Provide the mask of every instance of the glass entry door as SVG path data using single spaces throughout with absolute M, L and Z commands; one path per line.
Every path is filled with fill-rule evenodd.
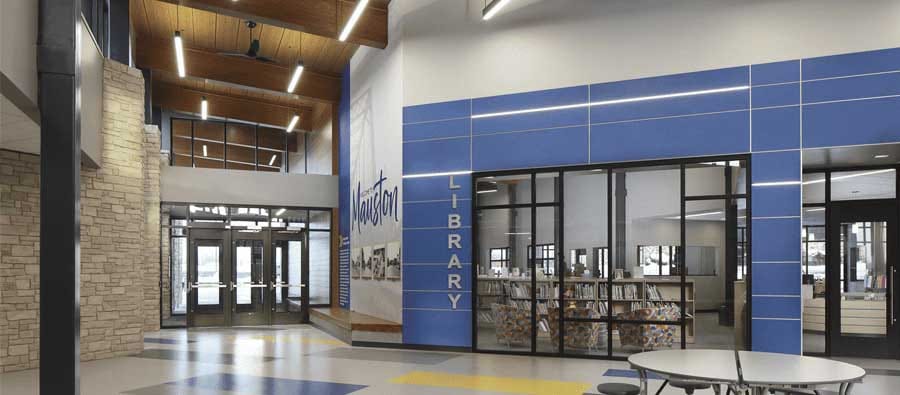
M 308 284 L 309 258 L 307 246 L 308 242 L 308 232 L 304 231 L 272 231 L 272 269 L 269 276 L 272 303 L 272 324 L 285 324 L 307 322 L 309 315 L 309 291 Z
M 192 231 L 190 246 L 190 262 L 188 274 L 188 279 L 190 286 L 188 299 L 189 303 L 188 326 L 221 326 L 230 324 L 231 303 L 230 292 L 230 269 L 228 251 L 225 247 L 227 243 L 227 233 L 221 230 L 211 230 L 200 229 Z
M 829 334 L 831 342 L 831 354 L 837 356 L 861 356 L 897 358 L 900 354 L 900 333 L 896 324 L 897 306 L 894 292 L 896 272 L 896 258 L 898 241 L 896 227 L 897 209 L 895 200 L 879 201 L 834 202 L 830 220 L 830 240 L 837 241 L 830 243 L 828 276 L 829 298 Z
M 232 325 L 268 325 L 269 286 L 265 276 L 265 263 L 271 258 L 266 256 L 265 245 L 267 232 L 246 230 L 232 231 L 232 270 L 231 283 L 233 308 Z

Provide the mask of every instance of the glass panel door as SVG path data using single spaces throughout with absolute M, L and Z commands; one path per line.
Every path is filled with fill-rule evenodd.
M 233 264 L 233 286 L 234 308 L 233 325 L 251 325 L 268 324 L 268 319 L 266 306 L 268 297 L 268 286 L 264 276 L 264 258 L 265 232 L 234 231 L 232 236 L 233 240 L 232 260 Z
M 273 233 L 272 252 L 273 256 L 272 263 L 271 286 L 274 303 L 272 307 L 272 322 L 281 324 L 306 322 L 308 318 L 308 302 L 309 298 L 307 282 L 308 260 L 308 252 L 306 248 L 306 231 L 280 231 Z
M 230 277 L 230 267 L 224 263 L 228 261 L 228 252 L 223 248 L 226 244 L 226 233 L 220 230 L 194 230 L 191 235 L 190 242 L 191 248 L 188 278 L 190 285 L 189 293 L 188 326 L 215 326 L 228 325 L 230 318 L 231 302 L 227 292 L 229 285 L 227 281 Z
M 896 267 L 894 262 L 897 244 L 895 230 L 897 210 L 894 202 L 849 202 L 834 204 L 831 231 L 835 233 L 832 239 L 840 242 L 834 244 L 829 259 L 831 273 L 828 278 L 831 288 L 831 311 L 835 311 L 830 320 L 832 343 L 832 355 L 848 355 L 898 357 L 898 333 L 895 323 L 896 310 L 893 291 Z

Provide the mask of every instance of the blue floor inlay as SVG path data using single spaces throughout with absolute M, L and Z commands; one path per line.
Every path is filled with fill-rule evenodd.
M 607 369 L 603 376 L 613 377 L 632 378 L 636 379 L 639 378 L 637 371 L 633 370 L 619 369 Z M 665 379 L 663 377 L 655 373 L 649 372 L 648 379 L 661 380 Z
M 167 384 L 184 386 L 221 391 L 229 391 L 241 393 L 258 394 L 264 395 L 287 394 L 345 395 L 367 387 L 363 385 L 359 385 L 314 381 L 277 378 L 220 373 L 194 377 Z
M 192 340 L 186 340 L 162 338 L 145 338 L 144 341 L 145 343 L 168 344 L 176 344 L 191 343 L 196 342 Z

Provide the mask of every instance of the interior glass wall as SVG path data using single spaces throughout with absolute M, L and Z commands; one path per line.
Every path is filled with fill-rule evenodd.
M 747 211 L 746 161 L 742 156 L 714 162 L 660 161 L 657 165 L 619 164 L 566 169 L 476 174 L 472 180 L 475 192 L 476 288 L 475 303 L 476 349 L 554 355 L 623 356 L 644 350 L 688 347 L 733 349 L 745 347 L 745 320 L 734 317 L 746 310 L 746 295 L 741 279 L 750 269 Z
M 284 130 L 236 122 L 207 121 L 183 118 L 172 118 L 170 123 L 171 135 L 171 150 L 170 165 L 176 166 L 279 172 L 290 172 L 289 161 L 285 160 L 289 154 L 300 155 L 296 135 L 287 134 Z M 303 156 L 305 162 L 305 152 Z

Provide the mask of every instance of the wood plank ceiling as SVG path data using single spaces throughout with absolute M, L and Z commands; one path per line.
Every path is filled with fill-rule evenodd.
M 358 45 L 261 22 L 251 31 L 247 26 L 245 20 L 232 16 L 157 0 L 130 0 L 131 17 L 135 35 L 138 67 L 142 67 L 141 48 L 159 47 L 160 42 L 170 46 L 175 31 L 180 31 L 186 49 L 205 51 L 212 56 L 222 52 L 246 52 L 252 39 L 258 39 L 260 43 L 259 55 L 273 60 L 275 64 L 292 71 L 298 60 L 303 60 L 307 72 L 321 76 L 316 81 L 326 81 L 331 77 L 338 84 L 343 69 L 357 49 Z M 305 97 L 280 91 L 252 86 L 237 85 L 234 81 L 217 81 L 206 78 L 192 78 L 190 67 L 187 71 L 188 78 L 179 78 L 169 70 L 160 70 L 156 61 L 153 73 L 154 84 L 159 83 L 177 86 L 195 91 L 228 96 L 282 106 L 298 108 L 298 113 L 322 113 L 320 106 L 331 106 L 332 98 Z M 209 56 L 209 58 L 254 67 L 254 61 L 238 58 Z M 280 75 L 277 81 L 269 81 L 268 88 L 287 84 Z M 145 55 L 143 62 L 153 64 Z M 305 122 L 301 126 L 312 126 Z M 379 4 L 387 5 L 382 0 Z

